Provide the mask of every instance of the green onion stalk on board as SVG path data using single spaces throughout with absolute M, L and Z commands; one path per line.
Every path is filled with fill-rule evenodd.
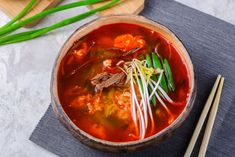
M 113 6 L 119 2 L 121 1 L 119 0 L 113 0 L 108 3 L 103 5 L 103 6 L 97 8 L 83 13 L 70 18 L 68 18 L 50 26 L 43 28 L 35 30 L 29 31 L 24 32 L 11 35 L 6 35 L 12 32 L 33 21 L 46 16 L 50 14 L 72 8 L 82 6 L 88 5 L 100 2 L 102 2 L 105 0 L 84 0 L 60 6 L 50 9 L 44 11 L 33 16 L 18 22 L 15 22 L 21 19 L 31 8 L 32 8 L 36 1 L 35 0 L 31 0 L 31 1 L 21 13 L 15 18 L 4 26 L 0 28 L 0 45 L 4 45 L 13 43 L 20 42 L 36 38 L 45 34 L 53 30 L 63 27 L 81 20 L 100 11 L 104 10 Z
M 19 14 L 6 24 L 4 26 L 0 27 L 0 31 L 4 29 L 5 29 L 13 24 L 19 20 L 27 14 L 30 10 L 31 8 L 32 10 L 32 7 L 36 4 L 37 0 L 31 0 L 29 3 Z

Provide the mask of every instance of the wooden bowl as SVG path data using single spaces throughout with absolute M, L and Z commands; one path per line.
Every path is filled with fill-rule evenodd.
M 156 22 L 154 22 L 141 16 L 129 15 L 119 15 L 117 16 L 109 16 L 97 19 L 81 27 L 73 33 L 63 46 L 55 62 L 52 74 L 51 85 L 51 98 L 53 109 L 58 118 L 68 129 L 71 133 L 83 143 L 93 148 L 105 151 L 116 152 L 129 152 L 143 149 L 150 145 L 161 142 L 167 138 L 172 134 L 175 129 L 177 129 L 186 118 L 190 112 L 192 108 L 196 94 L 195 79 L 193 65 L 191 61 L 190 57 L 186 49 L 180 40 L 176 36 L 175 34 L 166 27 Z M 161 131 L 153 135 L 142 140 L 127 142 L 112 142 L 99 139 L 90 135 L 79 128 L 73 123 L 63 109 L 58 97 L 57 84 L 57 73 L 62 59 L 68 51 L 74 42 L 86 35 L 92 31 L 99 28 L 104 25 L 113 24 L 116 23 L 126 23 L 139 25 L 160 33 L 161 35 L 172 43 L 178 51 L 184 60 L 189 71 L 190 89 L 188 100 L 186 105 L 183 111 L 173 123 Z

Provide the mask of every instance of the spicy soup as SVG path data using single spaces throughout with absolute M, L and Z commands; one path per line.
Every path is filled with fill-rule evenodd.
M 186 64 L 177 49 L 159 33 L 137 25 L 122 23 L 116 23 L 103 26 L 91 32 L 75 42 L 60 63 L 58 74 L 58 93 L 60 102 L 63 108 L 66 113 L 76 126 L 91 135 L 100 139 L 116 142 L 125 142 L 143 139 L 159 132 L 173 123 L 176 118 L 181 114 L 187 102 L 190 90 L 190 84 L 189 73 Z

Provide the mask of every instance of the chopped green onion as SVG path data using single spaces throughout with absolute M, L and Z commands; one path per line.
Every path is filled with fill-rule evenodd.
M 146 59 L 148 67 L 153 67 L 150 55 L 148 53 L 146 56 Z
M 153 66 L 150 55 L 148 53 L 146 56 L 147 65 L 149 68 L 153 67 Z M 156 107 L 156 103 L 157 103 L 155 95 L 154 95 L 151 100 L 152 103 L 154 107 Z M 154 74 L 151 78 L 155 81 L 157 81 L 157 79 L 155 75 Z M 152 89 L 150 87 L 149 89 L 149 93 L 152 93 Z
M 156 70 L 158 68 L 163 69 L 162 65 L 159 58 L 158 57 L 155 53 L 152 53 L 153 66 Z M 160 85 L 168 94 L 168 89 L 166 79 L 164 75 L 163 76 L 161 80 Z
M 163 64 L 163 66 L 166 78 L 167 78 L 168 87 L 170 91 L 175 91 L 175 86 L 173 77 L 171 69 L 168 61 L 166 60 L 168 59 L 164 59 Z
M 143 84 L 141 79 L 140 78 L 139 82 L 142 93 L 143 91 Z
M 158 56 L 153 52 L 152 53 L 153 64 L 154 68 L 158 68 L 162 69 L 162 65 L 160 60 Z

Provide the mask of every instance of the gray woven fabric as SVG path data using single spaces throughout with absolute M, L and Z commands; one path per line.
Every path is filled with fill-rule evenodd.
M 235 36 L 235 26 L 232 25 L 210 16 L 170 0 L 147 0 L 145 10 L 140 14 L 165 25 L 175 32 L 177 35 L 183 42 L 191 55 L 196 71 L 198 89 L 197 98 L 192 111 L 187 119 L 171 138 L 160 144 L 154 146 L 143 151 L 129 154 L 116 154 L 106 153 L 91 149 L 83 145 L 72 136 L 55 117 L 50 106 L 44 117 L 41 120 L 31 136 L 30 140 L 56 154 L 60 156 L 73 157 L 79 156 L 90 157 L 126 156 L 127 157 L 154 156 L 182 156 L 185 150 L 198 120 L 204 104 L 216 78 L 217 74 L 221 74 L 225 76 L 225 84 L 221 101 L 207 152 L 207 156 L 235 156 L 235 125 L 234 121 L 235 117 Z M 198 142 L 192 156 L 196 156 L 199 148 L 199 142 Z

